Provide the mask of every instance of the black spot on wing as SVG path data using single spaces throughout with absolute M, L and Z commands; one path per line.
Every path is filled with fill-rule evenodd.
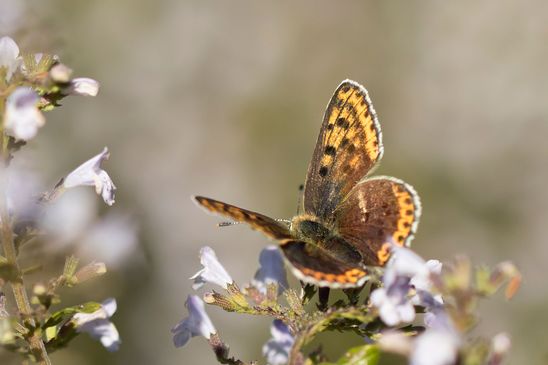
M 326 166 L 322 166 L 319 170 L 319 175 L 323 177 L 325 177 L 326 176 L 328 172 L 328 168 Z

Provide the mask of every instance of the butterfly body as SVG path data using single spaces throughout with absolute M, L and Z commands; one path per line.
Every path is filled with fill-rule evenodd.
M 196 202 L 208 211 L 226 216 L 238 222 L 243 222 L 278 242 L 295 275 L 303 281 L 333 288 L 345 288 L 361 286 L 367 278 L 367 266 L 383 266 L 389 258 L 392 245 L 409 245 L 415 233 L 421 211 L 420 201 L 416 192 L 411 186 L 398 179 L 384 176 L 368 177 L 383 155 L 382 135 L 377 117 L 366 89 L 352 80 L 344 80 L 336 90 L 327 107 L 318 139 L 308 171 L 304 188 L 303 213 L 293 217 L 289 226 L 264 215 L 205 197 L 195 197 Z
M 325 254 L 344 262 L 350 262 L 359 265 L 362 261 L 362 256 L 352 245 L 346 242 L 343 238 L 339 236 L 334 227 L 330 227 L 323 224 L 315 217 L 307 214 L 295 216 L 292 220 L 291 229 L 292 234 L 297 238 L 309 244 L 310 249 L 324 250 Z

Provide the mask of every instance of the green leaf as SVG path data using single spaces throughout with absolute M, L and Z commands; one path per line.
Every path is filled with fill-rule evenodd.
M 319 365 L 375 365 L 379 364 L 380 352 L 379 348 L 375 345 L 371 345 L 367 344 L 369 345 L 365 345 L 352 348 L 335 363 L 329 363 L 323 362 Z
M 93 313 L 101 308 L 101 304 L 96 302 L 88 302 L 81 305 L 69 307 L 63 309 L 53 313 L 48 320 L 44 323 L 43 328 L 47 330 L 47 327 L 55 326 L 65 321 L 70 320 L 74 314 L 79 313 Z

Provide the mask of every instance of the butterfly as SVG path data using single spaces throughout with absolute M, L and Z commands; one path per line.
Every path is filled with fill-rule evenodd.
M 219 201 L 200 196 L 193 197 L 197 203 L 208 211 L 228 217 L 237 222 L 247 223 L 250 227 L 277 241 L 295 276 L 301 281 L 323 287 L 338 288 L 362 287 L 368 277 L 367 266 L 383 266 L 388 261 L 392 245 L 409 246 L 417 229 L 421 208 L 419 197 L 413 187 L 398 179 L 386 176 L 368 177 L 369 173 L 377 166 L 383 155 L 382 135 L 378 119 L 366 89 L 355 81 L 345 80 L 337 87 L 326 109 L 315 149 L 308 170 L 305 182 L 301 210 L 288 224 L 261 214 Z

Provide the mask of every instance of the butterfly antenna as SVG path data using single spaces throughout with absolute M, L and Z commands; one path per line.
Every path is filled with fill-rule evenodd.
M 221 222 L 217 224 L 219 228 L 220 227 L 226 227 L 240 224 L 242 222 L 228 221 L 224 221 L 226 222 Z

